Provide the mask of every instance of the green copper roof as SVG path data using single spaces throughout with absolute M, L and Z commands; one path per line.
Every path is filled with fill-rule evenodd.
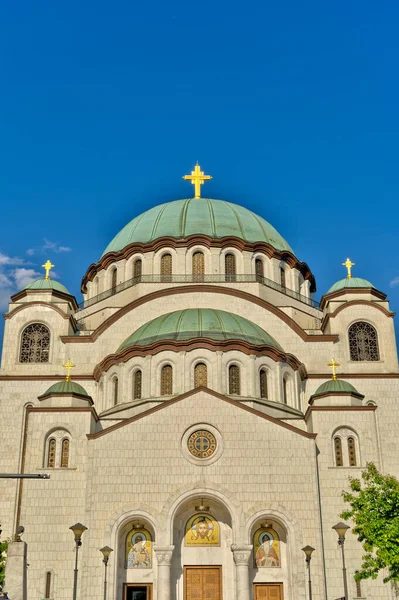
M 242 340 L 255 345 L 269 345 L 281 350 L 280 345 L 265 331 L 261 327 L 242 317 L 221 310 L 205 309 L 185 309 L 163 315 L 149 322 L 142 326 L 126 339 L 124 343 L 119 347 L 118 351 L 138 345 L 149 345 L 160 340 L 177 341 L 199 338 L 206 338 L 218 341 L 237 340 Z
M 66 394 L 73 394 L 71 393 L 77 394 L 81 396 L 89 397 L 87 391 L 79 384 L 73 381 L 69 381 L 63 380 L 52 385 L 43 395 L 38 398 L 49 395 Z
M 70 294 L 66 287 L 60 283 L 56 281 L 51 279 L 47 279 L 43 278 L 44 279 L 38 279 L 27 284 L 23 289 L 30 290 L 47 290 L 52 289 L 70 295 Z
M 359 396 L 362 396 L 356 389 L 353 385 L 343 380 L 332 380 L 325 382 L 318 387 L 316 391 L 313 395 L 313 397 L 322 395 L 326 394 L 349 393 L 355 394 Z
M 249 242 L 264 241 L 279 250 L 286 250 L 293 253 L 292 249 L 272 225 L 262 218 L 244 207 L 225 201 L 203 198 L 191 198 L 178 200 L 156 206 L 133 219 L 118 233 L 105 250 L 103 254 L 119 251 L 132 243 L 138 242 L 147 243 L 160 237 L 169 236 L 176 238 L 181 238 L 196 234 L 202 234 L 215 238 L 221 238 L 227 236 L 235 236 Z
M 343 289 L 358 288 L 374 288 L 374 286 L 368 281 L 364 279 L 356 277 L 346 278 L 338 281 L 328 290 L 327 294 L 329 294 Z

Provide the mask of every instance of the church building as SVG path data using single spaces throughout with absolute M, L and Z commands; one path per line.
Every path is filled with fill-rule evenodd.
M 342 255 L 343 278 L 322 291 L 321 302 L 315 301 L 316 283 L 313 273 L 265 217 L 231 202 L 202 197 L 208 176 L 197 166 L 185 179 L 194 184 L 194 197 L 160 204 L 135 217 L 117 234 L 83 276 L 81 304 L 61 283 L 51 278 L 52 263 L 46 262 L 43 278 L 32 282 L 12 297 L 6 314 L 0 378 L 0 410 L 2 426 L 0 468 L 2 473 L 51 475 L 49 479 L 0 479 L 0 518 L 3 538 L 18 540 L 23 525 L 22 542 L 11 542 L 4 590 L 26 578 L 28 600 L 71 600 L 75 583 L 78 600 L 103 599 L 105 572 L 107 600 L 309 600 L 309 564 L 313 600 L 334 600 L 345 597 L 342 556 L 335 527 L 345 506 L 341 494 L 350 476 L 359 477 L 367 462 L 373 461 L 379 470 L 399 477 L 399 452 L 396 437 L 399 372 L 393 318 L 386 295 L 361 276 L 361 257 L 356 257 L 357 265 Z M 355 582 L 363 552 L 349 522 L 344 545 L 348 599 L 390 600 L 393 592 L 381 579 Z M 28 551 L 19 564 L 18 547 Z M 308 564 L 304 547 L 312 552 Z

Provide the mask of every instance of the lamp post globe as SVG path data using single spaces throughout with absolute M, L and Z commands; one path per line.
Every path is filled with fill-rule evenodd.
M 104 600 L 107 600 L 107 568 L 110 554 L 114 550 L 108 546 L 105 546 L 99 550 L 101 552 L 103 556 L 104 570 L 104 590 L 103 594 Z
M 309 600 L 312 600 L 312 589 L 311 578 L 310 563 L 312 554 L 315 549 L 312 546 L 308 545 L 304 547 L 303 546 L 302 550 L 305 554 L 305 558 L 307 566 L 308 572 L 308 582 L 309 596 Z
M 348 600 L 348 592 L 347 577 L 345 561 L 344 545 L 345 541 L 345 537 L 347 530 L 351 528 L 343 522 L 339 522 L 334 526 L 332 527 L 336 532 L 338 536 L 338 544 L 341 548 L 342 560 L 343 582 L 344 586 L 344 596 L 345 600 Z
M 81 538 L 83 534 L 88 528 L 80 523 L 76 523 L 76 524 L 70 527 L 70 528 L 74 534 L 75 544 L 75 562 L 74 577 L 73 596 L 73 600 L 77 600 L 77 592 L 78 570 L 78 554 L 79 548 L 82 544 Z

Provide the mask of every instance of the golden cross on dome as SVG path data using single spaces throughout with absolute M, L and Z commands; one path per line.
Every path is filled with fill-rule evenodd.
M 334 358 L 333 357 L 330 363 L 328 363 L 328 366 L 332 368 L 332 378 L 333 380 L 337 380 L 336 368 L 340 366 L 342 366 L 334 360 L 336 359 Z
M 356 265 L 348 258 L 347 257 L 346 261 L 341 265 L 346 267 L 348 271 L 347 278 L 352 278 L 351 269 L 351 268 Z
M 68 359 L 68 360 L 63 366 L 66 370 L 66 376 L 65 380 L 67 381 L 71 381 L 71 369 L 75 367 L 75 364 L 72 363 L 70 359 Z
M 201 171 L 200 167 L 197 162 L 195 169 L 191 173 L 191 175 L 187 175 L 183 176 L 183 180 L 189 180 L 195 187 L 195 198 L 199 198 L 202 196 L 200 195 L 201 189 L 201 185 L 203 185 L 206 180 L 210 180 L 213 178 L 209 175 L 205 175 L 203 171 Z
M 49 274 L 51 269 L 55 267 L 54 266 L 48 259 L 46 263 L 42 265 L 42 268 L 44 268 L 46 273 L 45 278 L 47 280 L 49 280 L 50 279 Z

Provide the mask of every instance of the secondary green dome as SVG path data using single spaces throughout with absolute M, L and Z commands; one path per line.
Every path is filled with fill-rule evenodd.
M 55 280 L 42 278 L 44 279 L 39 279 L 32 281 L 22 288 L 25 290 L 47 290 L 51 289 L 57 291 L 70 295 L 70 293 L 65 286 Z
M 185 309 L 163 315 L 143 325 L 125 340 L 117 351 L 121 351 L 131 347 L 149 345 L 162 340 L 175 341 L 188 340 L 198 338 L 209 338 L 216 341 L 241 340 L 254 345 L 267 345 L 282 350 L 277 341 L 259 326 L 244 318 L 222 310 L 206 309 Z
M 270 223 L 244 207 L 226 201 L 204 198 L 190 198 L 166 203 L 154 207 L 138 216 L 128 223 L 114 238 L 104 251 L 103 256 L 110 252 L 118 252 L 130 244 L 138 242 L 147 243 L 161 237 L 168 236 L 176 238 L 182 238 L 195 234 L 201 234 L 216 238 L 222 238 L 226 236 L 234 236 L 249 242 L 266 242 L 276 249 L 293 252 L 289 245 Z
M 364 397 L 358 392 L 354 386 L 347 382 L 343 380 L 332 380 L 325 382 L 319 386 L 315 392 L 312 397 L 314 397 L 326 394 L 349 393 Z
M 357 288 L 374 288 L 374 286 L 368 281 L 364 279 L 356 277 L 346 278 L 338 281 L 328 290 L 327 294 L 339 291 L 344 289 Z
M 64 380 L 54 384 L 41 396 L 39 398 L 50 395 L 56 395 L 75 394 L 86 397 L 90 397 L 85 389 L 79 384 L 73 381 L 68 381 Z

